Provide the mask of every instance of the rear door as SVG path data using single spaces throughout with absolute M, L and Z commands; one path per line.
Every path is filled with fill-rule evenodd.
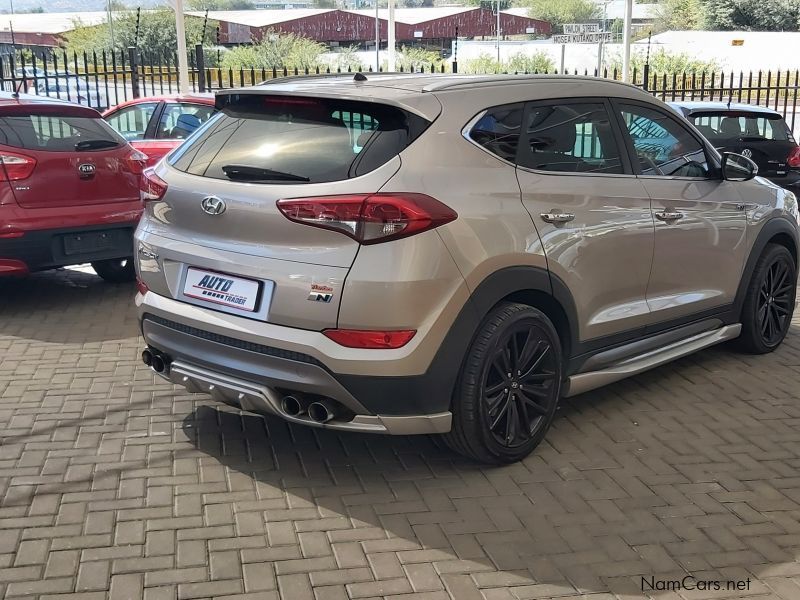
M 572 293 L 578 313 L 581 340 L 595 339 L 622 332 L 633 334 L 644 329 L 650 319 L 646 293 L 653 252 L 654 230 L 650 200 L 643 185 L 633 174 L 619 132 L 612 126 L 608 103 L 601 99 L 581 99 L 530 102 L 526 109 L 519 149 L 517 174 L 523 202 L 535 221 L 551 273 L 565 283 Z
M 0 115 L 0 149 L 35 162 L 32 173 L 25 180 L 14 183 L 13 190 L 18 205 L 27 208 L 48 208 L 135 201 L 139 198 L 139 179 L 142 165 L 133 154 L 133 150 L 95 111 L 68 105 L 30 105 L 20 104 Z

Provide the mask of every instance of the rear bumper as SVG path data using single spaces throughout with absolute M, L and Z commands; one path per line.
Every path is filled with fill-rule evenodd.
M 779 186 L 790 189 L 792 191 L 796 192 L 800 187 L 800 171 L 790 171 L 784 176 L 780 177 L 766 176 L 767 179 Z
M 217 332 L 204 323 L 161 312 L 159 307 L 176 301 L 156 296 L 150 291 L 146 296 L 138 296 L 142 334 L 149 348 L 165 355 L 170 361 L 169 368 L 160 375 L 192 392 L 208 393 L 217 400 L 249 411 L 278 415 L 292 422 L 333 429 L 394 434 L 419 434 L 442 433 L 450 430 L 452 416 L 449 410 L 449 391 L 439 389 L 441 379 L 424 375 L 401 377 L 338 374 L 318 358 L 319 350 L 312 340 L 320 333 L 273 326 L 278 335 L 255 342 Z M 324 424 L 313 421 L 307 415 L 291 416 L 282 411 L 280 401 L 283 396 L 296 393 L 332 400 L 342 408 L 339 416 Z M 298 331 L 310 343 L 298 344 L 296 340 Z M 158 299 L 154 304 L 148 304 L 147 299 Z M 191 311 L 204 311 L 193 307 Z
M 137 223 L 128 223 L 27 231 L 23 231 L 19 237 L 10 237 L 0 238 L 0 275 L 15 275 L 73 264 L 77 264 L 102 260 L 128 257 L 133 255 L 133 232 Z M 83 252 L 67 252 L 65 245 L 65 237 L 73 234 L 92 233 L 108 233 L 116 240 L 112 248 Z

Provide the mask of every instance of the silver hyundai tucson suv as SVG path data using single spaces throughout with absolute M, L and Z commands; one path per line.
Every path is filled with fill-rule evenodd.
M 795 195 L 755 176 L 758 168 L 744 156 L 718 153 L 687 121 L 643 91 L 614 81 L 560 76 L 355 75 L 286 79 L 217 94 L 218 114 L 146 176 L 141 193 L 147 209 L 136 234 L 139 315 L 146 346 L 142 358 L 159 376 L 247 411 L 278 415 L 291 422 L 342 430 L 396 434 L 442 434 L 452 448 L 481 462 L 506 463 L 526 457 L 545 436 L 561 397 L 579 394 L 729 339 L 751 354 L 773 351 L 787 334 L 794 308 L 798 258 L 798 210 Z

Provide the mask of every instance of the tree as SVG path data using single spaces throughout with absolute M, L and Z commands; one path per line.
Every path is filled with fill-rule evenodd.
M 136 37 L 136 28 L 137 16 L 135 12 L 126 12 L 114 14 L 113 21 L 115 50 L 122 50 L 135 45 L 153 57 L 173 57 L 177 46 L 177 38 L 174 13 L 170 8 L 151 11 L 143 11 L 140 17 L 138 43 Z M 74 29 L 66 34 L 67 50 L 79 54 L 111 50 L 110 30 L 107 25 L 85 26 L 76 19 Z M 185 21 L 187 47 L 191 49 L 196 44 L 201 42 L 203 19 L 187 16 Z M 209 21 L 207 25 L 204 45 L 214 45 L 217 21 Z
M 693 30 L 702 28 L 705 21 L 705 12 L 702 0 L 664 0 L 656 6 L 656 19 L 654 27 L 655 31 L 680 30 Z
M 509 60 L 498 62 L 496 58 L 487 53 L 480 54 L 478 58 L 465 61 L 461 69 L 464 73 L 473 74 L 516 73 L 547 73 L 555 70 L 555 64 L 546 52 L 538 51 L 530 55 L 520 52 L 511 56 Z
M 283 34 L 268 30 L 260 42 L 249 45 L 232 48 L 222 57 L 222 67 L 226 69 L 252 68 L 261 69 L 286 69 L 311 70 L 320 65 L 320 57 L 326 50 L 325 46 L 310 39 L 292 34 Z
M 650 74 L 697 73 L 720 71 L 721 65 L 715 61 L 698 59 L 687 53 L 672 53 L 660 48 L 649 55 Z M 643 72 L 647 57 L 646 51 L 637 50 L 631 53 L 631 67 L 639 73 Z M 605 66 L 610 71 L 617 70 L 618 72 L 622 70 L 622 59 L 619 52 L 608 54 Z
M 555 27 L 560 27 L 566 23 L 582 23 L 600 18 L 602 12 L 599 4 L 591 0 L 524 0 L 524 5 L 528 7 L 530 17 L 547 21 Z
M 704 0 L 706 26 L 710 29 L 728 30 L 797 31 L 800 27 L 800 0 Z

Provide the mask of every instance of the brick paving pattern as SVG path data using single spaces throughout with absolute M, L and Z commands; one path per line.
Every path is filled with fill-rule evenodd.
M 434 438 L 394 438 L 329 432 L 290 426 L 280 420 L 243 414 L 157 380 L 138 360 L 141 351 L 130 287 L 108 285 L 86 272 L 58 271 L 20 280 L 0 280 L 0 597 L 160 599 L 229 598 L 280 599 L 505 600 L 584 598 L 800 598 L 800 336 L 795 328 L 780 351 L 765 357 L 738 356 L 725 347 L 712 349 L 611 387 L 565 402 L 545 443 L 524 463 L 502 468 L 478 467 L 440 447 Z M 751 580 L 746 591 L 642 591 L 642 577 L 663 581 L 683 578 L 687 573 L 699 580 Z

